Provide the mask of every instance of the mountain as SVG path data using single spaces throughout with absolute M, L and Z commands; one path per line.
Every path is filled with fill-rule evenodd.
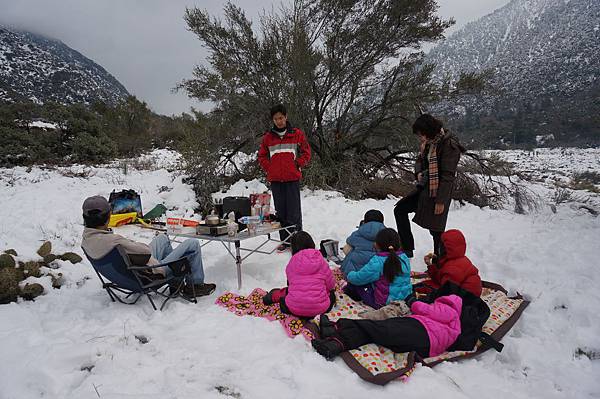
M 500 142 L 532 143 L 536 136 L 553 135 L 558 143 L 577 144 L 600 143 L 600 0 L 512 0 L 505 6 L 465 27 L 431 50 L 427 57 L 428 62 L 436 64 L 434 75 L 439 82 L 448 79 L 455 83 L 461 73 L 490 70 L 493 74 L 484 93 L 437 104 L 434 109 L 448 120 L 450 125 L 480 145 L 492 145 Z
M 110 104 L 114 104 L 129 95 L 125 87 L 102 67 L 59 41 L 43 37 L 32 33 L 16 31 L 0 26 L 0 100 L 11 101 L 27 100 L 42 103 L 52 101 L 66 104 L 81 103 L 91 103 L 99 100 Z

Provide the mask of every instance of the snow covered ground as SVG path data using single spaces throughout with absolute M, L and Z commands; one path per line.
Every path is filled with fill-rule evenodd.
M 328 362 L 315 353 L 303 338 L 289 339 L 278 324 L 248 317 L 240 318 L 213 304 L 218 294 L 236 288 L 235 265 L 222 248 L 211 243 L 203 251 L 207 281 L 217 283 L 217 292 L 196 305 L 174 301 L 162 312 L 153 312 L 146 300 L 132 306 L 111 303 L 88 263 L 74 264 L 58 261 L 68 283 L 59 290 L 50 289 L 49 277 L 40 279 L 49 292 L 35 301 L 0 305 L 0 399 L 57 398 L 260 398 L 268 397 L 357 398 L 439 397 L 454 398 L 512 397 L 517 398 L 579 398 L 600 396 L 600 328 L 599 257 L 600 219 L 575 206 L 560 203 L 555 214 L 547 205 L 534 214 L 518 215 L 508 210 L 495 211 L 471 206 L 453 207 L 447 227 L 462 229 L 468 241 L 468 255 L 479 268 L 483 278 L 503 284 L 509 291 L 525 294 L 532 302 L 510 333 L 503 340 L 505 347 L 502 353 L 490 351 L 475 359 L 418 369 L 406 384 L 397 382 L 381 388 L 364 382 L 340 360 Z M 117 164 L 102 168 L 77 167 L 55 170 L 17 168 L 0 170 L 0 250 L 15 248 L 23 261 L 35 258 L 35 251 L 43 240 L 51 240 L 57 252 L 72 251 L 80 253 L 79 243 L 82 230 L 80 208 L 83 198 L 97 194 L 108 195 L 112 189 L 131 188 L 140 192 L 145 211 L 160 202 L 165 203 L 173 215 L 193 216 L 194 194 L 175 171 L 129 169 L 126 176 Z M 376 208 L 383 211 L 388 225 L 393 226 L 393 200 L 350 201 L 333 192 L 304 190 L 303 197 L 305 228 L 317 240 L 332 238 L 342 241 L 351 233 L 366 210 Z M 289 254 L 253 255 L 243 264 L 244 294 L 255 287 L 270 288 L 285 284 L 284 268 Z M 573 165 L 567 175 L 584 162 L 600 172 L 598 153 L 572 149 L 569 154 L 552 153 L 546 161 L 522 163 L 539 171 L 558 164 Z M 424 270 L 422 257 L 432 247 L 429 234 L 415 226 L 416 252 L 412 270 Z M 120 234 L 148 242 L 154 233 L 131 225 L 117 230 Z M 263 186 L 257 182 L 239 183 L 229 192 L 247 194 Z M 171 165 L 173 153 L 159 152 L 152 155 L 162 165 Z M 552 189 L 533 187 L 549 200 Z M 143 345 L 135 336 L 146 336 L 149 342 Z M 522 155 L 505 153 L 515 159 Z
M 485 151 L 488 153 L 493 153 L 498 155 L 503 159 L 515 164 L 517 170 L 530 174 L 535 179 L 549 184 L 560 183 L 567 183 L 574 174 L 586 172 L 600 172 L 600 148 L 589 148 L 585 149 L 569 148 L 537 148 L 530 151 L 522 150 L 500 151 Z

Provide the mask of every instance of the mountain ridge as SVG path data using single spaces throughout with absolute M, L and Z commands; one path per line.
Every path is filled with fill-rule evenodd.
M 429 52 L 427 61 L 436 64 L 433 78 L 440 82 L 446 79 L 455 83 L 461 73 L 493 70 L 493 76 L 488 82 L 491 89 L 487 93 L 466 97 L 460 100 L 445 101 L 434 106 L 434 110 L 448 119 L 454 128 L 465 131 L 470 139 L 491 144 L 495 141 L 532 142 L 536 135 L 556 134 L 558 141 L 598 141 L 598 120 L 592 115 L 600 113 L 600 104 L 596 100 L 600 92 L 600 8 L 596 0 L 513 0 L 505 6 L 465 26 Z
M 32 101 L 39 104 L 52 101 L 64 104 L 84 103 L 88 104 L 99 101 L 114 105 L 129 95 L 127 89 L 113 76 L 100 65 L 58 40 L 30 32 L 20 31 L 0 25 L 0 100 L 9 101 Z

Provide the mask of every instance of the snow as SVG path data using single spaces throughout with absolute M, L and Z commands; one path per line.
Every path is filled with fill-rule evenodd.
M 544 145 L 546 142 L 555 140 L 555 138 L 553 134 L 549 134 L 547 135 L 536 135 L 535 138 L 537 145 Z
M 145 300 L 131 306 L 111 303 L 87 261 L 76 265 L 57 261 L 68 283 L 59 290 L 48 289 L 48 293 L 35 301 L 0 305 L 0 399 L 44 398 L 261 398 L 265 397 L 364 398 L 432 397 L 444 392 L 444 398 L 502 397 L 527 398 L 581 398 L 600 394 L 599 362 L 577 354 L 578 348 L 600 353 L 600 319 L 596 316 L 600 305 L 598 264 L 600 219 L 566 204 L 559 204 L 555 214 L 546 205 L 537 213 L 519 216 L 508 210 L 497 211 L 453 204 L 447 227 L 462 229 L 468 241 L 468 255 L 479 268 L 482 278 L 503 284 L 509 291 L 525 294 L 532 302 L 510 333 L 501 341 L 506 345 L 502 354 L 491 351 L 475 359 L 417 369 L 406 384 L 396 382 L 381 388 L 364 382 L 340 361 L 326 362 L 301 338 L 289 339 L 277 323 L 234 315 L 213 304 L 223 291 L 237 290 L 234 263 L 221 246 L 210 244 L 202 249 L 207 281 L 217 283 L 217 292 L 195 305 L 173 300 L 164 312 L 153 312 Z M 0 169 L 0 249 L 15 248 L 23 261 L 32 259 L 42 240 L 51 240 L 57 253 L 72 250 L 81 254 L 79 244 L 82 231 L 80 209 L 84 197 L 99 194 L 108 195 L 112 189 L 133 188 L 141 194 L 144 211 L 163 201 L 172 212 L 191 217 L 196 203 L 191 188 L 183 183 L 181 173 L 160 168 L 141 170 L 130 167 L 126 175 L 118 164 L 103 167 L 37 168 Z M 305 228 L 318 241 L 327 237 L 344 241 L 368 209 L 382 209 L 387 224 L 393 226 L 393 199 L 352 201 L 335 192 L 303 190 L 302 201 Z M 501 155 L 541 174 L 547 169 L 557 169 L 566 177 L 585 166 L 600 172 L 598 151 L 568 149 L 563 153 L 559 150 L 539 150 L 537 158 L 525 153 L 506 152 Z M 269 288 L 285 285 L 284 270 L 289 254 L 253 255 L 243 263 L 244 294 L 256 287 Z M 429 233 L 415 226 L 416 252 L 412 270 L 425 270 L 422 258 L 432 245 Z M 244 195 L 267 188 L 261 183 L 238 181 L 225 195 Z M 149 243 L 154 232 L 133 226 L 119 228 L 118 233 Z M 155 156 L 167 162 L 174 154 L 160 151 Z M 551 195 L 547 185 L 542 191 L 537 183 L 531 188 Z M 135 336 L 145 336 L 149 341 L 143 345 Z
M 248 196 L 254 193 L 262 193 L 268 191 L 267 186 L 263 183 L 257 180 L 247 182 L 243 180 L 239 180 L 226 190 L 222 192 L 218 192 L 213 194 L 213 198 L 217 199 L 217 197 L 221 199 L 228 196 Z
M 121 160 L 114 163 L 114 164 L 133 163 L 134 165 L 147 165 L 149 169 L 153 170 L 164 169 L 170 170 L 172 171 L 180 167 L 182 160 L 182 155 L 173 150 L 167 149 L 156 149 L 140 156 L 132 162 L 129 160 Z
M 54 130 L 58 129 L 58 125 L 54 123 L 52 123 L 41 121 L 33 121 L 30 125 L 30 127 L 34 128 L 38 128 L 46 130 Z
M 514 164 L 516 170 L 523 172 L 535 180 L 543 183 L 550 188 L 555 188 L 570 182 L 574 175 L 585 172 L 591 172 L 600 173 L 600 148 L 589 148 L 585 149 L 569 148 L 537 148 L 530 151 L 524 150 L 498 151 L 485 151 L 489 154 L 498 154 L 501 158 Z M 588 196 L 591 202 L 598 202 L 599 198 L 596 196 L 589 197 L 588 192 L 582 192 L 581 195 Z

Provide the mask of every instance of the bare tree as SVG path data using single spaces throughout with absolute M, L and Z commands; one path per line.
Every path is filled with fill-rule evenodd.
M 306 173 L 308 182 L 344 190 L 359 180 L 366 181 L 383 173 L 396 173 L 405 168 L 405 153 L 413 148 L 412 138 L 407 132 L 419 104 L 428 102 L 439 95 L 439 88 L 430 82 L 431 66 L 422 65 L 423 53 L 419 51 L 422 43 L 440 39 L 444 31 L 453 21 L 445 21 L 436 16 L 437 3 L 431 0 L 294 0 L 292 4 L 262 15 L 259 28 L 255 30 L 243 10 L 230 3 L 224 6 L 224 20 L 213 18 L 205 11 L 195 8 L 186 10 L 185 19 L 189 27 L 210 51 L 209 66 L 195 66 L 192 79 L 181 82 L 179 87 L 193 97 L 214 103 L 215 107 L 209 116 L 220 139 L 222 155 L 226 157 L 239 150 L 254 150 L 263 132 L 270 124 L 267 111 L 272 104 L 282 102 L 288 106 L 290 120 L 306 132 L 315 156 L 312 166 Z

